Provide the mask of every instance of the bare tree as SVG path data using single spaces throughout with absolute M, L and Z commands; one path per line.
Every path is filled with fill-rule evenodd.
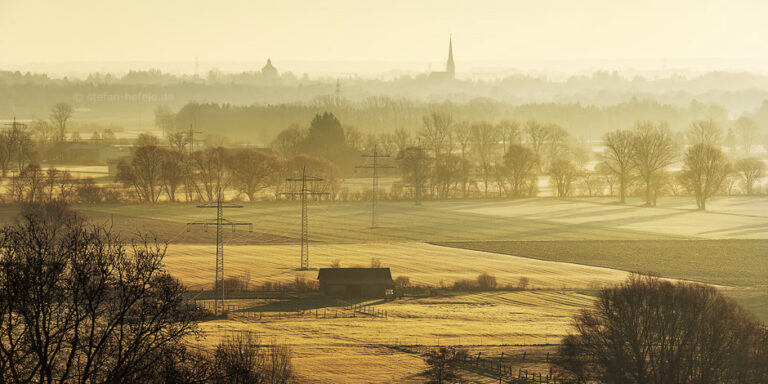
M 409 147 L 399 153 L 396 158 L 403 182 L 408 183 L 413 191 L 413 197 L 417 203 L 422 199 L 425 188 L 430 178 L 432 165 L 434 159 L 430 158 L 421 147 Z
M 725 180 L 730 170 L 730 164 L 727 158 L 719 148 L 711 144 L 700 143 L 689 147 L 685 154 L 683 168 L 679 178 L 682 184 L 687 190 L 695 195 L 698 208 L 702 210 L 706 209 L 706 201 L 721 189 Z
M 503 151 L 505 155 L 509 145 L 514 144 L 521 144 L 521 137 L 520 126 L 518 122 L 513 120 L 501 120 L 497 125 L 497 129 L 501 137 Z
M 606 149 L 603 155 L 604 159 L 603 164 L 616 176 L 619 186 L 619 197 L 622 204 L 626 202 L 626 192 L 628 184 L 630 181 L 633 168 L 633 149 L 634 135 L 631 131 L 623 130 L 609 132 L 604 135 L 604 141 Z
M 752 158 L 739 160 L 735 165 L 735 169 L 741 177 L 745 187 L 745 191 L 748 195 L 752 194 L 755 182 L 764 177 L 766 168 L 765 163 L 758 159 Z
M 273 155 L 251 149 L 245 149 L 239 151 L 227 159 L 227 167 L 229 171 L 232 184 L 238 191 L 247 195 L 251 202 L 257 199 L 256 193 L 270 186 L 272 179 L 272 175 L 276 172 L 279 165 L 279 160 Z
M 128 248 L 116 236 L 99 227 L 90 227 L 74 216 L 44 217 L 28 215 L 20 224 L 0 229 L 0 360 L 0 381 L 18 383 L 30 382 L 51 383 L 102 383 L 135 382 L 135 378 L 154 369 L 159 352 L 182 343 L 185 338 L 195 333 L 195 317 L 182 306 L 183 286 L 163 270 L 164 246 L 141 239 Z
M 58 131 L 58 135 L 57 139 L 61 142 L 65 141 L 66 137 L 66 130 L 68 122 L 72 116 L 73 112 L 73 108 L 71 104 L 65 103 L 57 103 L 51 108 L 50 115 L 50 119 L 52 123 Z
M 567 156 L 570 149 L 568 141 L 572 138 L 567 131 L 558 125 L 550 124 L 545 127 L 547 131 L 546 137 L 547 153 L 547 161 L 550 162 L 563 157 Z
M 757 139 L 759 127 L 757 122 L 753 119 L 746 116 L 742 116 L 735 122 L 735 131 L 741 145 L 743 151 L 747 154 L 751 153 L 753 147 Z
M 526 196 L 534 189 L 537 182 L 537 169 L 539 158 L 533 150 L 526 146 L 514 144 L 510 146 L 504 158 L 504 168 L 511 187 L 512 196 Z
M 686 137 L 690 145 L 701 144 L 708 144 L 720 147 L 722 139 L 722 129 L 711 119 L 708 120 L 701 120 L 693 122 L 686 132 Z
M 411 132 L 404 127 L 400 127 L 395 130 L 393 139 L 398 153 L 412 145 Z
M 526 143 L 540 159 L 544 156 L 545 147 L 549 139 L 548 136 L 550 131 L 546 126 L 541 124 L 535 120 L 528 120 L 525 127 L 526 139 Z M 541 170 L 541 164 L 539 164 L 539 170 Z
M 10 170 L 13 157 L 13 146 L 14 146 L 10 132 L 7 128 L 3 130 L 0 130 L 0 172 L 2 177 L 6 177 L 9 170 Z
M 214 372 L 212 383 L 243 384 L 286 384 L 292 382 L 294 378 L 290 349 L 286 346 L 273 342 L 266 345 L 254 332 L 243 332 L 226 338 L 217 346 L 214 355 Z
M 123 162 L 118 167 L 118 173 L 115 178 L 115 180 L 122 183 L 126 186 L 133 188 L 139 200 L 154 203 L 157 201 L 162 191 L 162 183 L 161 176 L 163 164 L 163 151 L 155 146 L 150 145 L 137 148 L 130 162 Z
M 11 194 L 16 201 L 21 203 L 30 204 L 42 202 L 45 196 L 45 174 L 37 164 L 30 164 L 20 170 L 19 174 L 12 179 L 11 188 Z
M 572 182 L 577 178 L 579 171 L 575 164 L 569 160 L 565 159 L 557 159 L 552 161 L 549 168 L 549 174 L 556 188 L 558 197 L 564 197 L 568 196 Z
M 202 187 L 203 191 L 197 193 L 208 202 L 215 201 L 218 195 L 218 190 L 226 190 L 228 178 L 225 173 L 226 169 L 227 153 L 225 149 L 221 147 L 208 147 L 201 151 L 195 152 L 192 157 L 192 164 L 194 168 L 194 173 L 198 182 L 194 184 L 196 188 Z
M 491 174 L 493 170 L 493 164 L 496 160 L 498 149 L 499 132 L 494 126 L 487 122 L 471 124 L 471 141 L 472 151 L 479 160 L 484 187 L 485 196 L 487 197 L 490 183 Z
M 669 384 L 676 383 L 719 383 L 728 384 L 765 382 L 768 377 L 768 334 L 753 316 L 747 313 L 713 287 L 685 282 L 670 282 L 651 277 L 633 276 L 620 286 L 601 290 L 593 308 L 584 311 L 574 318 L 575 332 L 563 339 L 555 362 L 565 377 L 580 383 L 632 384 L 649 383 Z
M 645 197 L 647 206 L 656 206 L 656 193 L 662 186 L 663 177 L 662 176 L 665 170 L 674 160 L 676 156 L 676 149 L 669 128 L 663 123 L 656 125 L 650 122 L 638 122 L 635 129 L 632 142 L 632 163 L 645 185 Z
M 294 125 L 283 131 L 278 134 L 277 138 L 271 142 L 271 148 L 276 154 L 284 159 L 289 159 L 294 157 L 300 153 L 300 148 L 307 135 L 307 130 Z
M 176 202 L 176 193 L 179 186 L 182 185 L 186 177 L 187 170 L 185 166 L 186 160 L 186 156 L 183 152 L 166 149 L 161 149 L 160 155 L 161 159 L 161 167 L 159 177 L 162 188 L 166 193 L 170 202 Z
M 452 131 L 454 123 L 453 119 L 450 114 L 444 113 L 433 113 L 423 118 L 423 129 L 418 133 L 425 141 L 427 145 L 432 151 L 435 158 L 439 158 L 445 150 L 450 151 L 450 144 L 452 137 Z

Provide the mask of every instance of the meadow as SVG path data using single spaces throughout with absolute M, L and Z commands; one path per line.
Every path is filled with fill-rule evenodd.
M 707 212 L 697 211 L 691 198 L 664 197 L 655 208 L 641 207 L 639 199 L 620 206 L 610 198 L 558 199 L 553 198 L 476 200 L 426 201 L 416 207 L 412 202 L 382 201 L 379 206 L 379 229 L 370 229 L 370 202 L 310 202 L 310 271 L 299 271 L 300 205 L 295 201 L 241 203 L 243 208 L 225 210 L 225 218 L 254 223 L 253 232 L 224 230 L 225 274 L 257 285 L 264 282 L 290 282 L 298 276 L 315 280 L 318 269 L 339 260 L 342 267 L 369 266 L 373 258 L 392 271 L 393 277 L 408 276 L 413 284 L 448 287 L 460 279 L 475 279 L 479 273 L 491 273 L 508 290 L 481 292 L 440 291 L 437 296 L 408 297 L 388 302 L 366 302 L 389 315 L 383 319 L 352 312 L 335 302 L 306 300 L 293 297 L 228 299 L 229 316 L 202 322 L 199 345 L 208 348 L 229 333 L 249 330 L 291 346 L 298 375 L 311 383 L 363 382 L 368 383 L 421 382 L 425 366 L 420 356 L 412 351 L 426 346 L 459 345 L 484 354 L 511 353 L 522 349 L 551 348 L 568 332 L 571 316 L 590 305 L 600 287 L 621 282 L 633 271 L 654 272 L 664 277 L 717 284 L 724 292 L 765 320 L 768 316 L 768 293 L 765 280 L 768 273 L 768 200 L 764 197 L 734 197 L 713 199 Z M 80 205 L 73 207 L 97 223 L 109 225 L 127 239 L 140 232 L 148 232 L 169 243 L 164 265 L 193 291 L 210 290 L 214 276 L 215 230 L 189 227 L 185 224 L 213 218 L 215 210 L 196 208 L 197 204 L 177 203 Z M 11 205 L 0 207 L 0 221 L 10 222 L 19 210 Z M 470 382 L 493 382 L 488 378 L 469 373 Z M 523 277 L 529 282 L 525 289 L 516 289 Z M 296 314 L 276 319 L 275 313 Z M 331 310 L 343 316 L 330 318 Z

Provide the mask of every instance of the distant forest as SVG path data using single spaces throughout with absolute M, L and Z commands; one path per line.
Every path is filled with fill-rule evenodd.
M 108 128 L 118 133 L 123 130 L 138 132 L 158 129 L 155 111 L 161 106 L 177 113 L 173 129 L 187 128 L 193 121 L 204 134 L 212 132 L 257 145 L 267 145 L 280 132 L 294 125 L 305 127 L 316 113 L 333 112 L 343 124 L 367 133 L 387 133 L 399 128 L 414 130 L 420 129 L 422 117 L 433 112 L 449 112 L 458 121 L 537 120 L 562 126 L 575 136 L 593 140 L 610 130 L 629 127 L 637 120 L 667 121 L 673 130 L 685 130 L 692 121 L 706 119 L 728 122 L 748 113 L 764 127 L 768 125 L 768 76 L 745 73 L 714 72 L 692 78 L 672 77 L 663 79 L 627 78 L 611 72 L 597 72 L 587 76 L 574 76 L 565 81 L 552 81 L 542 77 L 516 76 L 495 80 L 470 81 L 461 80 L 448 84 L 435 84 L 424 76 L 404 76 L 389 80 L 350 78 L 313 78 L 284 73 L 276 80 L 266 81 L 259 72 L 227 73 L 212 71 L 203 77 L 175 75 L 151 70 L 130 72 L 122 76 L 95 73 L 84 79 L 54 79 L 42 74 L 0 71 L 0 119 L 7 120 L 13 117 L 29 120 L 45 117 L 52 105 L 61 102 L 71 103 L 75 110 L 72 129 L 86 133 Z

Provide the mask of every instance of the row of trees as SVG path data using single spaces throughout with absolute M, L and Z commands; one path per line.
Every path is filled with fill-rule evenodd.
M 260 193 L 269 188 L 276 196 L 282 192 L 295 190 L 296 186 L 284 180 L 295 175 L 304 167 L 313 175 L 325 179 L 321 181 L 312 181 L 311 186 L 314 190 L 333 193 L 337 191 L 340 178 L 338 168 L 333 164 L 321 158 L 299 155 L 289 160 L 282 160 L 271 154 L 251 148 L 241 149 L 227 149 L 220 147 L 210 147 L 189 154 L 179 150 L 163 148 L 150 144 L 136 148 L 130 160 L 120 164 L 115 180 L 133 191 L 138 201 L 156 203 L 165 195 L 171 203 L 177 201 L 179 194 L 183 195 L 186 201 L 202 201 L 211 202 L 216 200 L 220 190 L 224 195 L 229 191 L 233 191 L 237 195 L 245 195 L 252 201 L 258 199 Z
M 603 165 L 617 178 L 620 202 L 625 203 L 627 187 L 634 182 L 638 182 L 643 186 L 646 205 L 654 207 L 661 191 L 668 185 L 674 182 L 667 170 L 678 160 L 678 149 L 668 127 L 664 123 L 638 122 L 633 130 L 618 130 L 607 133 L 604 137 L 605 148 Z M 751 194 L 754 183 L 765 174 L 765 164 L 759 160 L 752 158 L 738 160 L 734 167 L 720 147 L 720 129 L 710 121 L 701 121 L 693 123 L 686 133 L 690 143 L 683 156 L 682 169 L 675 177 L 681 186 L 696 197 L 697 205 L 700 209 L 705 209 L 707 199 L 723 190 L 729 176 L 736 172 L 743 178 L 746 192 Z

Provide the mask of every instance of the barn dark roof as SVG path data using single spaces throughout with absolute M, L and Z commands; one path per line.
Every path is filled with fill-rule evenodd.
M 343 284 L 393 284 L 391 273 L 389 268 L 320 268 L 318 276 L 318 280 L 328 283 Z

